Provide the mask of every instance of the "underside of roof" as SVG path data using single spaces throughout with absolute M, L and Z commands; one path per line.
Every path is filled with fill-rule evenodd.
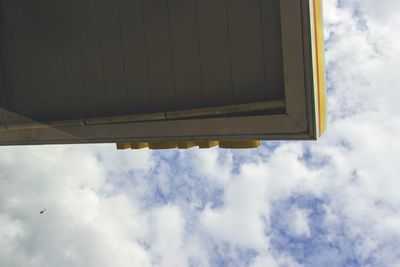
M 86 143 L 91 142 L 153 142 L 203 140 L 316 139 L 325 129 L 325 114 L 322 21 L 320 0 L 171 0 L 167 1 L 149 0 L 57 0 L 1 0 L 0 63 L 0 144 Z

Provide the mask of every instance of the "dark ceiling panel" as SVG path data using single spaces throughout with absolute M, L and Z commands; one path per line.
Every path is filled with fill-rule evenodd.
M 319 77 L 323 79 L 323 63 L 314 57 L 312 52 L 323 53 L 322 22 L 318 12 L 317 36 L 311 35 L 310 23 L 313 19 L 310 0 L 289 1 L 285 0 L 0 0 L 0 145 L 105 142 L 127 142 L 207 140 L 224 140 L 256 138 L 291 139 L 310 139 L 318 137 L 325 127 L 318 126 L 317 121 L 323 121 L 325 116 L 323 83 L 312 84 Z M 320 9 L 319 0 L 315 0 L 316 7 Z M 321 108 L 314 103 L 321 103 Z
M 91 117 L 96 116 L 104 116 L 108 113 L 104 75 L 104 68 L 101 53 L 101 49 L 99 41 L 99 26 L 97 22 L 97 16 L 95 6 L 96 0 L 76 0 L 76 13 L 72 16 L 76 16 L 79 26 L 79 34 L 80 38 L 83 67 L 84 83 L 84 88 L 86 95 L 87 116 Z
M 12 84 L 11 80 L 13 75 L 12 70 L 15 69 L 15 60 L 13 60 L 12 53 L 13 43 L 12 33 L 10 29 L 10 13 L 5 11 L 7 6 L 5 0 L 0 0 L 1 9 L 0 7 L 1 14 L 0 27 L 0 46 L 0 57 L 0 72 L 1 70 L 0 77 L 1 81 L 0 86 L 0 97 L 2 98 L 0 101 L 2 107 L 9 108 L 10 106 L 11 93 Z
M 99 39 L 101 50 L 101 56 L 103 61 L 105 82 L 106 93 L 109 115 L 118 115 L 127 114 L 129 111 L 128 104 L 126 80 L 125 79 L 126 70 L 124 62 L 124 48 L 122 44 L 121 27 L 121 23 L 119 7 L 119 1 L 101 0 L 96 0 L 96 10 L 99 29 Z
M 28 44 L 26 36 L 25 24 L 23 18 L 24 17 L 23 10 L 23 0 L 8 0 L 3 2 L 3 8 L 8 11 L 5 17 L 6 21 L 4 23 L 7 33 L 8 33 L 6 38 L 10 38 L 10 45 L 6 47 L 10 50 L 4 52 L 7 56 L 6 60 L 10 60 L 6 64 L 6 68 L 9 68 L 10 72 L 8 74 L 8 87 L 7 102 L 9 103 L 9 107 L 13 107 L 17 112 L 26 115 L 29 113 L 29 101 L 33 100 L 30 96 L 30 91 L 29 80 L 24 78 L 25 74 L 28 70 L 28 64 L 26 64 L 25 60 L 28 55 Z
M 198 19 L 196 1 L 194 0 L 169 0 L 169 5 L 171 25 L 171 36 L 173 51 L 174 72 L 175 76 L 176 104 L 176 108 L 181 109 L 199 107 L 203 104 L 203 94 L 200 59 L 199 53 L 198 32 Z
M 231 62 L 229 44 L 229 40 L 227 14 L 227 5 L 226 1 L 222 0 L 217 1 L 213 0 L 198 0 L 199 32 L 199 37 L 201 61 L 204 89 L 204 102 L 210 105 L 222 105 L 232 103 L 233 99 L 232 84 Z
M 173 110 L 175 103 L 174 72 L 172 54 L 172 48 L 170 26 L 170 19 L 167 0 L 143 0 L 146 41 L 148 49 L 148 61 L 150 73 L 151 102 L 152 110 L 158 111 L 167 110 Z
M 85 81 L 83 64 L 82 49 L 80 34 L 80 24 L 76 16 L 70 16 L 80 12 L 76 10 L 78 0 L 71 0 L 69 1 L 59 1 L 60 13 L 60 29 L 62 39 L 61 40 L 64 56 L 66 87 L 68 90 L 68 97 L 66 101 L 69 107 L 69 116 L 72 118 L 81 118 L 87 116 L 86 110 L 87 106 L 86 102 Z M 26 1 L 31 3 L 32 9 L 37 5 L 31 1 Z
M 145 38 L 143 8 L 142 0 L 120 0 L 120 15 L 122 39 L 122 43 L 124 54 L 124 60 L 128 93 L 127 97 L 130 109 L 130 113 L 145 113 L 151 111 L 150 100 L 150 90 L 149 86 L 150 82 L 148 63 L 147 59 L 148 55 Z
M 26 36 L 28 52 L 24 60 L 26 65 L 29 66 L 29 70 L 24 75 L 24 80 L 29 81 L 31 85 L 32 92 L 29 96 L 32 107 L 29 111 L 29 114 L 32 119 L 50 117 L 49 115 L 53 114 L 54 110 L 53 103 L 49 96 L 51 95 L 50 91 L 48 71 L 46 59 L 46 45 L 44 37 L 43 28 L 44 20 L 42 14 L 41 1 L 36 2 L 30 1 L 24 1 L 24 5 Z
M 257 0 L 155 0 L 3 0 L 2 41 L 2 63 L 5 88 L 1 89 L 10 110 L 38 121 L 50 121 L 167 111 L 283 99 L 282 53 L 281 49 L 279 0 L 272 0 L 270 4 Z
M 280 5 L 280 0 L 271 0 L 267 1 L 261 1 L 261 13 L 263 36 L 262 34 L 263 39 L 265 72 L 267 99 L 273 100 L 284 99 L 284 87 L 283 66 L 283 62 L 281 28 Z
M 46 118 L 48 120 L 52 120 L 54 115 L 63 119 L 67 118 L 71 107 L 68 103 L 69 95 L 69 87 L 67 87 L 65 65 L 65 55 L 63 49 L 62 35 L 65 33 L 61 31 L 60 25 L 65 22 L 60 19 L 60 7 L 56 0 L 42 0 L 37 3 L 41 3 L 42 14 L 41 15 L 43 19 L 43 30 L 45 53 L 45 58 L 47 69 L 49 90 L 47 98 L 48 104 L 51 108 L 49 114 Z M 25 63 L 21 62 L 20 66 Z M 23 80 L 27 80 L 24 76 Z M 39 95 L 38 97 L 43 97 Z
M 260 97 L 265 97 L 266 86 L 264 76 L 263 51 L 260 6 L 261 0 L 249 0 L 245 1 L 239 0 L 228 0 L 228 20 L 229 22 L 228 29 L 230 37 L 230 44 L 232 68 L 233 84 L 233 93 L 235 103 L 252 102 L 257 102 Z M 278 8 L 275 12 L 279 12 Z

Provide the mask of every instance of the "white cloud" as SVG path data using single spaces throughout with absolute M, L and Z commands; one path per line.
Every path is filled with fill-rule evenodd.
M 98 193 L 105 184 L 105 171 L 90 150 L 82 149 L 77 146 L 68 147 L 62 146 L 48 147 L 15 148 L 2 148 L 0 159 L 0 166 L 3 176 L 1 180 L 0 195 L 1 227 L 0 241 L 1 247 L 8 248 L 0 251 L 0 266 L 125 266 L 129 263 L 139 266 L 149 266 L 148 254 L 134 241 L 139 235 L 143 224 L 134 216 L 137 211 L 127 199 L 122 196 L 112 197 L 107 199 L 101 198 Z M 38 212 L 44 208 L 48 209 L 42 216 Z
M 179 207 L 166 206 L 165 207 L 161 207 L 152 211 L 151 222 L 153 224 L 154 232 L 151 241 L 151 247 L 152 253 L 157 257 L 156 266 L 188 266 L 183 252 L 184 248 L 182 239 L 185 229 L 185 222 L 180 213 Z
M 207 207 L 201 217 L 201 222 L 206 229 L 211 233 L 213 237 L 220 241 L 228 241 L 234 244 L 249 248 L 257 249 L 261 249 L 267 245 L 266 239 L 263 233 L 264 227 L 262 216 L 267 208 L 267 200 L 265 194 L 265 189 L 267 182 L 264 175 L 259 169 L 249 166 L 245 166 L 247 176 L 239 177 L 234 180 L 225 188 L 224 207 L 214 209 Z
M 311 234 L 309 225 L 308 220 L 309 211 L 304 209 L 292 208 L 292 209 L 288 211 L 287 221 L 286 223 L 288 228 L 288 232 L 295 237 L 299 238 L 304 237 L 310 237 L 310 233 Z
M 200 150 L 196 153 L 196 157 L 191 159 L 186 160 L 191 160 L 191 163 L 195 168 L 199 175 L 204 176 L 211 182 L 216 183 L 220 185 L 225 186 L 231 181 L 232 161 L 232 154 L 228 153 L 221 155 L 216 147 L 212 149 Z

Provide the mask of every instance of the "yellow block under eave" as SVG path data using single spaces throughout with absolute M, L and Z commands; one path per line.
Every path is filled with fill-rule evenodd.
M 131 147 L 130 143 L 117 143 L 117 148 L 118 150 L 122 150 L 131 148 Z
M 149 148 L 152 149 L 171 149 L 179 147 L 177 142 L 149 142 Z
M 130 143 L 131 147 L 131 149 L 139 149 L 148 148 L 149 146 L 150 145 L 146 142 L 136 142 L 134 143 Z
M 117 143 L 117 149 L 121 150 L 126 149 L 141 149 L 145 148 L 154 149 L 173 149 L 177 148 L 182 149 L 189 149 L 194 147 L 198 147 L 202 149 L 206 148 L 210 148 L 218 146 L 221 148 L 232 149 L 247 149 L 256 148 L 261 145 L 261 140 L 249 140 L 227 141 L 205 140 L 200 141 L 193 141 L 163 142 L 143 142 L 121 143 Z
M 181 149 L 187 149 L 197 146 L 196 142 L 192 141 L 186 141 L 182 142 L 178 142 L 178 148 Z
M 206 148 L 211 148 L 219 145 L 219 142 L 217 141 L 211 141 L 207 140 L 209 141 L 198 141 L 196 142 L 199 147 L 199 148 L 203 149 Z
M 258 140 L 251 140 L 247 141 L 221 141 L 219 142 L 219 146 L 220 148 L 237 149 L 245 149 L 256 148 L 260 146 L 261 144 L 262 143 Z

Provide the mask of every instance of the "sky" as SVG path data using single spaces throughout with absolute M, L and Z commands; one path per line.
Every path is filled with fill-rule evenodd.
M 399 70 L 400 52 L 400 0 L 324 0 L 324 30 L 325 34 L 328 106 L 328 130 L 318 142 L 264 142 L 261 148 L 254 150 L 193 149 L 184 151 L 173 150 L 165 151 L 117 151 L 112 144 L 94 145 L 0 147 L 0 267 L 25 267 L 68 266 L 97 267 L 196 266 L 305 267 L 334 266 L 400 267 L 400 162 L 396 155 L 400 150 L 400 75 Z M 48 209 L 42 216 L 38 212 L 44 208 Z

